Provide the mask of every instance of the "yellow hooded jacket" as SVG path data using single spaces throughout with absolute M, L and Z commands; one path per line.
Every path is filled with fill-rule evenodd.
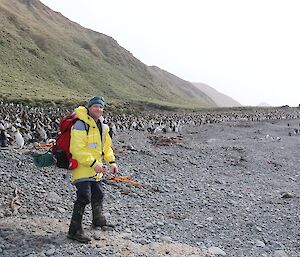
M 70 151 L 73 159 L 77 160 L 79 166 L 72 171 L 72 182 L 75 182 L 93 180 L 99 181 L 103 175 L 102 173 L 96 174 L 94 170 L 95 165 L 102 164 L 102 159 L 111 164 L 115 163 L 115 159 L 112 147 L 112 142 L 111 138 L 109 134 L 109 127 L 105 124 L 102 123 L 102 136 L 103 142 L 101 142 L 101 136 L 98 128 L 95 121 L 92 117 L 88 115 L 88 111 L 86 107 L 81 106 L 75 109 L 75 113 L 80 120 L 76 121 L 72 128 L 71 134 L 70 145 Z M 86 131 L 88 126 L 88 132 Z

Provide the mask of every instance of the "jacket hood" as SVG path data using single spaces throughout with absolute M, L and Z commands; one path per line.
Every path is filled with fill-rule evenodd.
M 94 119 L 90 116 L 88 114 L 88 110 L 87 108 L 83 106 L 79 106 L 79 107 L 75 109 L 75 113 L 79 119 L 83 121 L 87 124 L 92 125 L 96 124 L 95 123 Z
M 88 114 L 88 109 L 84 106 L 80 106 L 75 109 L 75 114 L 77 115 L 78 119 L 79 119 L 90 125 L 95 125 L 96 123 L 94 119 L 89 115 Z M 102 123 L 104 120 L 103 116 L 102 115 L 99 119 Z
M 88 110 L 87 108 L 83 106 L 79 106 L 79 107 L 75 109 L 75 113 L 79 119 L 90 125 L 95 125 L 95 120 L 89 115 L 88 114 Z M 101 116 L 99 120 L 102 122 L 103 122 L 104 118 Z

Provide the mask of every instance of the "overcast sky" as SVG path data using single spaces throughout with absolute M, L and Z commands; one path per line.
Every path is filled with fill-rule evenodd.
M 187 81 L 205 83 L 238 101 L 243 105 L 257 105 L 262 102 L 277 106 L 282 105 L 299 106 L 300 99 L 300 1 L 294 0 L 128 0 L 40 0 L 51 8 L 83 26 L 105 34 L 114 38 L 117 42 L 145 64 L 157 66 Z

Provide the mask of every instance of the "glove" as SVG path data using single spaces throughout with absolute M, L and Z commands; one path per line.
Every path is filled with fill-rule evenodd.
M 107 171 L 106 167 L 102 164 L 100 163 L 99 163 L 95 165 L 94 169 L 96 173 L 106 173 Z
M 118 171 L 118 167 L 116 163 L 112 163 L 111 165 L 110 163 L 110 167 L 113 174 L 116 174 Z

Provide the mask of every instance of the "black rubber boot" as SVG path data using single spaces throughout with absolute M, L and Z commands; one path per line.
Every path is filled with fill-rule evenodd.
M 92 210 L 93 218 L 92 223 L 94 227 L 102 227 L 107 226 L 107 222 L 105 216 L 103 214 L 103 204 L 101 202 L 93 203 L 92 201 Z
M 71 223 L 69 229 L 69 231 L 67 237 L 71 239 L 75 240 L 82 243 L 87 243 L 91 241 L 91 238 L 90 238 L 84 234 L 82 227 L 82 219 L 84 211 L 85 206 L 83 206 L 75 202 L 72 216 Z

